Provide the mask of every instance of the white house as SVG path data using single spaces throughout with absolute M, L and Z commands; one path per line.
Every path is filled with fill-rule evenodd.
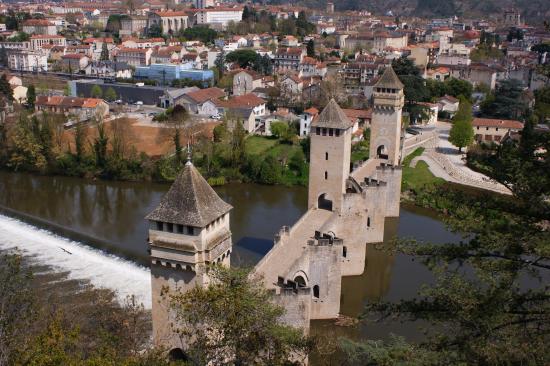
M 320 111 L 313 107 L 310 108 L 305 110 L 304 111 L 300 117 L 300 129 L 299 136 L 301 137 L 305 137 L 309 136 L 310 128 L 312 121 L 316 118 Z

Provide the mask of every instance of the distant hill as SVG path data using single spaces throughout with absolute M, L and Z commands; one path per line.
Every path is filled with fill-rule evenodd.
M 463 16 L 470 17 L 492 18 L 501 17 L 503 9 L 511 7 L 515 7 L 521 10 L 523 18 L 531 22 L 539 22 L 545 19 L 550 19 L 550 0 L 341 0 L 337 1 L 333 1 L 337 10 L 367 10 L 377 14 L 382 15 L 391 10 L 395 15 L 406 16 L 437 17 Z M 320 8 L 324 8 L 327 0 L 304 0 L 303 2 L 311 7 Z

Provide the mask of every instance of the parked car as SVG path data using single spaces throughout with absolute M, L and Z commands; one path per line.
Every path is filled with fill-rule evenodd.
M 144 105 L 143 104 L 143 102 L 141 101 L 137 101 L 135 104 L 135 105 L 140 106 Z
M 216 115 L 211 115 L 210 118 L 212 119 L 219 120 L 221 119 L 221 115 L 219 114 L 214 114 Z
M 418 135 L 421 133 L 417 130 L 412 128 L 408 128 L 407 127 L 406 132 L 413 135 Z

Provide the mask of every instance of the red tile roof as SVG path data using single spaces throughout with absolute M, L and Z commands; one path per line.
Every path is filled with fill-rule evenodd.
M 205 102 L 209 100 L 216 100 L 225 96 L 225 92 L 221 89 L 214 87 L 212 88 L 202 89 L 188 93 L 187 92 L 187 96 L 197 103 L 201 103 Z
M 23 26 L 54 26 L 54 24 L 44 19 L 30 19 L 23 22 Z
M 228 100 L 222 100 L 217 102 L 216 104 L 223 107 L 227 108 L 244 109 L 249 109 L 265 104 L 266 101 L 252 93 L 233 97 Z
M 350 120 L 361 119 L 371 119 L 372 117 L 372 109 L 342 109 L 344 113 Z
M 523 130 L 523 123 L 516 120 L 504 120 L 498 119 L 478 118 L 474 118 L 471 124 L 475 127 L 479 126 L 480 127 L 498 127 L 505 128 L 516 129 Z

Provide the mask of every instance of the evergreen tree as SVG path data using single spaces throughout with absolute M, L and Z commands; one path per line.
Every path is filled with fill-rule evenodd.
M 117 96 L 116 91 L 111 87 L 110 87 L 106 90 L 105 94 L 105 98 L 108 102 L 109 101 L 113 102 L 112 101 L 116 100 Z
M 313 39 L 310 39 L 307 44 L 307 56 L 311 57 L 315 57 L 315 44 Z
M 462 152 L 462 148 L 470 145 L 473 141 L 474 133 L 471 121 L 472 121 L 472 105 L 465 98 L 461 98 L 460 102 L 459 109 L 453 119 L 453 125 L 450 131 L 449 140 L 451 143 L 459 148 L 459 153 Z
M 222 78 L 225 72 L 225 53 L 223 49 L 222 49 L 216 58 L 215 63 L 215 67 L 218 69 L 219 73 L 220 79 Z
M 8 61 L 7 52 L 4 46 L 2 45 L 0 49 L 0 65 L 6 67 L 8 66 Z
M 101 98 L 103 94 L 102 91 L 101 87 L 98 85 L 94 85 L 91 90 L 91 97 L 94 98 Z
M 103 45 L 102 43 L 102 48 L 100 57 L 100 61 L 108 61 L 109 59 L 109 53 L 108 49 L 107 44 L 104 39 Z
M 31 84 L 28 88 L 27 91 L 27 104 L 29 108 L 30 109 L 34 109 L 35 104 L 36 100 L 36 95 L 35 86 Z
M 2 74 L 0 78 L 0 94 L 4 95 L 8 100 L 9 102 L 13 102 L 14 98 L 13 97 L 13 92 L 7 78 L 6 74 Z

